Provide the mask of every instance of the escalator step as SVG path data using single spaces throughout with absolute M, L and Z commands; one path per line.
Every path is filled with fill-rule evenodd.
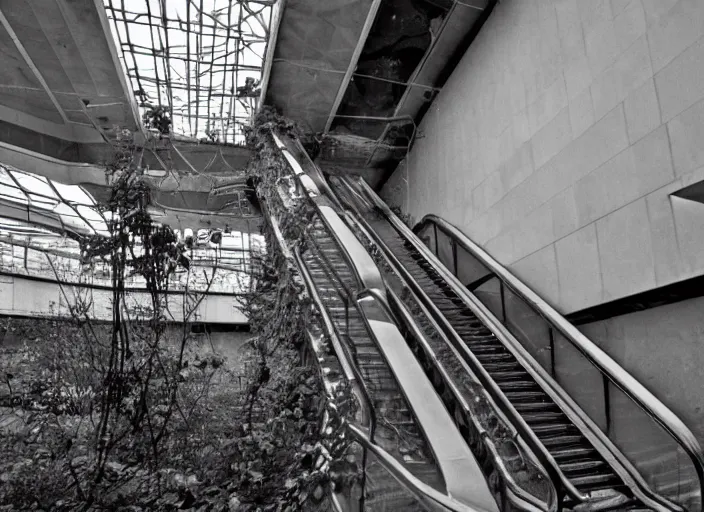
M 492 345 L 499 346 L 505 350 L 505 348 L 499 341 L 499 340 L 492 335 L 488 335 L 483 333 L 470 332 L 460 327 L 455 330 L 465 343 L 470 346 L 483 345 Z
M 512 402 L 514 407 L 517 411 L 521 413 L 546 412 L 558 412 L 561 410 L 554 403 L 550 401 L 551 402 Z
M 540 389 L 536 383 L 532 381 L 507 381 L 505 382 L 496 382 L 500 389 L 504 391 L 509 390 L 513 391 L 518 390 L 527 390 Z
M 506 349 L 503 346 L 490 344 L 478 344 L 475 346 L 468 347 L 475 355 L 484 354 L 490 354 L 505 353 Z
M 509 391 L 504 393 L 510 401 L 527 401 L 525 400 L 534 401 L 548 401 L 550 400 L 547 394 L 541 390 L 537 390 L 523 391 Z
M 581 474 L 586 473 L 591 473 L 598 471 L 599 473 L 612 472 L 604 460 L 584 460 L 582 461 L 571 462 L 560 465 L 561 470 L 569 476 L 577 473 Z
M 542 443 L 548 448 L 559 447 L 571 446 L 575 446 L 584 441 L 584 437 L 581 434 L 577 433 L 570 435 L 563 435 L 552 437 L 545 437 L 541 438 Z
M 385 361 L 377 354 L 366 352 L 365 353 L 357 354 L 357 358 L 359 366 L 364 368 L 366 372 L 374 371 L 378 371 L 382 369 L 386 370 L 387 366 Z
M 492 362 L 494 361 L 490 362 L 482 363 L 483 367 L 490 373 L 499 372 L 508 372 L 521 371 L 526 373 L 520 365 L 515 361 Z
M 578 432 L 578 430 L 570 423 L 551 423 L 553 424 L 536 425 L 531 428 L 539 438 L 548 437 L 552 437 L 558 435 L 566 435 Z
M 573 484 L 581 491 L 589 491 L 612 488 L 615 486 L 622 485 L 621 481 L 614 473 L 599 473 L 601 474 L 580 476 L 570 479 Z
M 508 352 L 497 352 L 499 353 L 483 354 L 474 354 L 481 363 L 498 362 L 515 361 L 515 357 Z
M 522 369 L 518 371 L 510 371 L 490 372 L 495 381 L 506 381 L 525 380 L 526 372 Z
M 560 411 L 548 411 L 544 412 L 535 412 L 520 414 L 529 425 L 536 424 L 540 424 L 559 421 L 564 419 L 564 414 Z
M 586 445 L 581 445 L 577 446 L 555 448 L 549 451 L 553 457 L 558 463 L 566 463 L 571 461 L 578 460 L 598 458 L 598 453 L 593 447 Z

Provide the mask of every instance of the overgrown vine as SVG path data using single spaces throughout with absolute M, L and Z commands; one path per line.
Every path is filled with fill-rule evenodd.
M 264 382 L 270 377 L 267 359 L 280 350 L 288 350 L 297 354 L 297 364 L 303 366 L 302 355 L 306 346 L 306 330 L 318 321 L 316 308 L 309 297 L 293 263 L 285 257 L 271 225 L 266 225 L 264 233 L 269 251 L 262 267 L 262 273 L 247 302 L 250 324 L 257 336 L 256 344 L 259 356 L 258 374 L 250 388 L 249 399 L 250 412 Z M 316 433 L 301 448 L 294 464 L 289 470 L 297 478 L 287 480 L 283 500 L 291 510 L 301 510 L 307 505 L 321 503 L 331 488 L 341 491 L 354 485 L 359 477 L 357 464 L 349 458 L 349 441 L 345 433 L 345 423 L 355 416 L 357 408 L 355 399 L 347 389 L 341 391 L 335 399 L 335 409 L 327 409 L 324 388 L 313 364 L 307 367 L 308 383 L 316 382 L 317 398 L 314 410 L 304 409 L 300 414 L 306 415 L 316 413 Z M 290 185 L 291 172 L 272 140 L 270 132 L 300 138 L 301 133 L 297 126 L 279 115 L 273 109 L 263 108 L 247 135 L 248 142 L 256 150 L 248 171 L 260 199 L 271 217 L 277 219 L 281 235 L 287 244 L 305 247 L 312 224 L 315 210 L 307 200 L 295 201 L 281 193 L 281 185 Z M 327 418 L 325 429 L 321 431 L 323 415 Z

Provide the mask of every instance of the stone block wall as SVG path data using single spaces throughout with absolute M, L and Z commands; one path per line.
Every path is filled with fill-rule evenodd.
M 452 75 L 421 124 L 414 148 L 384 188 L 383 196 L 418 220 L 428 213 L 437 213 L 455 224 L 565 314 L 704 273 L 704 205 L 669 195 L 704 178 L 704 2 L 693 0 L 502 0 Z

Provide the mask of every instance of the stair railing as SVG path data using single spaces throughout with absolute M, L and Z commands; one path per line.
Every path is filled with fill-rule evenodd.
M 306 285 L 308 291 L 323 319 L 323 325 L 348 382 L 359 390 L 359 401 L 369 418 L 369 433 L 364 432 L 350 423 L 346 423 L 346 428 L 352 437 L 364 450 L 363 456 L 366 461 L 366 451 L 371 452 L 384 469 L 389 472 L 391 476 L 429 510 L 441 512 L 484 512 L 475 508 L 457 502 L 439 492 L 418 479 L 391 455 L 379 446 L 374 440 L 373 436 L 376 423 L 376 417 L 370 397 L 355 361 L 351 356 L 350 351 L 345 349 L 338 336 L 331 320 L 322 302 L 305 263 L 300 255 L 300 251 L 297 247 L 294 251 L 294 259 Z M 363 490 L 360 499 L 360 511 L 364 511 Z M 362 480 L 362 490 L 366 482 Z
M 434 215 L 427 215 L 415 230 L 425 241 L 425 247 L 414 234 L 362 180 L 357 180 L 355 184 L 405 238 L 427 255 L 427 259 L 439 272 L 471 302 L 479 302 L 478 306 L 494 317 L 492 330 L 516 344 L 528 357 L 522 359 L 531 366 L 528 370 L 548 387 L 547 391 L 560 403 L 572 407 L 571 419 L 586 429 L 585 434 L 607 451 L 617 464 L 614 468 L 641 498 L 672 510 L 675 502 L 690 510 L 701 511 L 704 488 L 704 454 L 694 434 L 675 414 L 607 354 L 565 319 L 559 313 L 453 225 Z M 601 408 L 594 408 L 595 395 L 584 392 L 601 385 L 603 399 Z M 576 367 L 581 370 L 578 379 L 569 374 Z M 638 432 L 646 434 L 638 439 Z
M 436 254 L 443 262 L 443 245 L 448 243 L 452 261 L 445 264 L 452 273 L 466 283 L 467 288 L 485 304 L 498 297 L 493 308 L 504 324 L 532 354 L 538 355 L 542 352 L 549 354 L 549 359 L 536 357 L 545 369 L 573 395 L 579 396 L 578 387 L 584 385 L 583 378 L 576 380 L 560 374 L 566 369 L 563 361 L 568 357 L 571 363 L 589 362 L 585 377 L 600 384 L 603 395 L 596 398 L 603 415 L 602 430 L 640 472 L 652 489 L 690 509 L 701 510 L 701 499 L 704 494 L 704 454 L 694 434 L 673 412 L 599 347 L 541 298 L 453 225 L 433 214 L 425 217 L 414 231 L 428 234 L 431 229 Z M 526 341 L 536 327 L 546 333 L 547 346 L 532 345 Z M 594 397 L 581 395 L 585 410 L 594 410 Z M 638 434 L 646 430 L 646 440 L 638 439 Z M 498 295 L 486 291 L 498 287 Z
M 343 258 L 354 276 L 359 289 L 376 285 L 383 285 L 383 281 L 377 268 L 365 250 L 359 251 L 355 254 L 350 253 L 360 244 L 332 208 L 325 203 L 326 197 L 317 195 L 316 184 L 306 175 L 286 148 L 281 146 L 279 140 L 277 144 L 293 169 L 295 178 L 313 205 L 328 234 L 332 237 Z M 347 429 L 365 451 L 364 457 L 366 462 L 366 452 L 370 451 L 384 468 L 409 492 L 429 510 L 441 512 L 486 512 L 458 502 L 439 492 L 415 477 L 400 463 L 355 426 L 348 424 Z M 335 355 L 339 358 L 346 359 L 348 368 L 353 378 L 363 383 L 359 370 L 350 350 L 343 349 Z M 295 258 L 302 274 L 307 273 L 307 268 L 296 249 Z M 361 391 L 362 399 L 367 409 L 373 408 L 368 392 Z M 359 307 L 356 301 L 345 301 L 346 307 Z M 322 303 L 317 302 L 318 308 L 322 315 L 326 310 Z M 334 326 L 331 321 L 324 323 L 326 329 Z M 308 273 L 308 283 L 314 287 L 312 279 Z M 371 332 L 372 340 L 378 345 L 378 341 Z M 329 264 L 322 250 L 318 252 Z M 347 287 L 343 280 L 338 277 L 337 281 Z M 341 349 L 344 345 L 340 344 L 338 339 L 337 348 Z M 335 333 L 334 327 L 328 334 Z M 333 266 L 324 265 L 332 270 Z M 275 142 L 277 137 L 272 132 Z M 361 502 L 363 508 L 363 492 Z

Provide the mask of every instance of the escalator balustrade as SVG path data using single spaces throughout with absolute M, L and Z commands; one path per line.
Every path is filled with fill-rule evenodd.
M 679 506 L 644 488 L 644 482 L 633 476 L 632 468 L 626 471 L 601 447 L 595 446 L 593 434 L 589 436 L 578 427 L 570 411 L 559 405 L 544 388 L 535 376 L 506 344 L 479 319 L 456 289 L 399 229 L 390 220 L 361 187 L 357 187 L 351 180 L 334 178 L 330 181 L 334 191 L 347 207 L 355 212 L 357 218 L 368 226 L 381 250 L 390 255 L 402 266 L 405 274 L 416 283 L 441 315 L 444 323 L 480 363 L 483 368 L 550 455 L 565 481 L 578 492 L 565 496 L 567 506 L 582 502 L 605 503 L 604 498 L 612 498 L 622 495 L 630 498 L 627 503 L 619 503 L 618 509 L 653 508 L 663 510 L 682 510 Z

